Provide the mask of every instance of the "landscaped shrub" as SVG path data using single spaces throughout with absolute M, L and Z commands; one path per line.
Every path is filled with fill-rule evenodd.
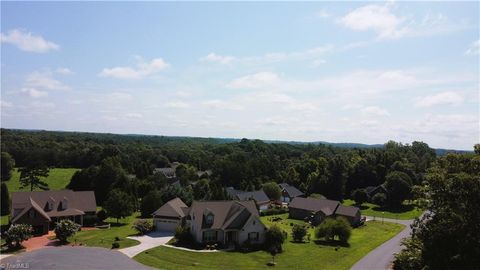
M 375 194 L 372 198 L 372 202 L 375 204 L 376 204 L 380 206 L 384 206 L 386 202 L 387 197 L 386 196 L 384 193 L 379 193 Z
M 103 222 L 108 216 L 106 211 L 104 209 L 100 209 L 102 210 L 98 211 L 96 215 L 99 222 Z
M 354 200 L 357 205 L 360 205 L 369 200 L 368 194 L 365 189 L 357 189 L 352 192 L 352 196 Z
M 193 237 L 191 233 L 190 232 L 190 228 L 185 226 L 178 226 L 175 231 L 175 238 L 176 238 L 178 243 L 181 244 L 189 244 L 193 242 Z
M 112 245 L 112 249 L 116 249 L 120 247 L 120 244 L 117 242 L 113 242 Z
M 352 228 L 349 223 L 346 219 L 342 217 L 335 218 L 337 219 L 328 218 L 321 224 L 317 228 L 315 233 L 318 240 L 323 238 L 328 241 L 333 241 L 337 236 L 341 242 L 346 243 L 350 237 Z
M 277 215 L 279 214 L 288 213 L 288 209 L 287 208 L 279 207 L 277 208 L 271 208 L 260 212 L 260 215 L 263 216 Z
M 153 224 L 150 220 L 144 219 L 140 219 L 135 221 L 133 226 L 132 227 L 139 232 L 139 234 L 143 235 L 153 230 Z
M 114 240 L 115 238 L 115 241 L 120 241 L 120 238 L 117 236 L 115 236 Z
M 68 219 L 65 219 L 58 221 L 55 226 L 54 233 L 55 231 L 56 236 L 61 242 L 65 243 L 69 237 L 74 235 L 80 228 L 81 226 L 72 221 Z
M 33 230 L 31 225 L 23 224 L 15 224 L 10 226 L 10 227 L 5 234 L 5 240 L 9 248 L 15 248 L 13 247 L 19 248 L 21 244 L 21 242 L 29 239 L 33 236 L 32 235 Z
M 265 246 L 267 250 L 272 250 L 270 249 L 275 248 L 279 251 L 277 252 L 282 252 L 282 245 L 286 239 L 287 237 L 287 233 L 279 228 L 278 226 L 274 225 L 267 230 L 267 231 L 265 235 Z
M 306 227 L 302 225 L 296 224 L 292 226 L 292 237 L 295 242 L 303 242 L 304 238 L 307 234 L 308 231 Z

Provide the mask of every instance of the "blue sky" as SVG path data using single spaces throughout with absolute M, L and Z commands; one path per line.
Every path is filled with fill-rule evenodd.
M 248 3 L 135 3 L 77 2 L 51 3 L 1 2 L 1 127 L 14 128 L 212 137 L 254 138 L 282 140 L 381 143 L 392 140 L 410 143 L 415 140 L 425 141 L 433 147 L 468 149 L 480 141 L 479 99 L 479 2 L 372 2 Z

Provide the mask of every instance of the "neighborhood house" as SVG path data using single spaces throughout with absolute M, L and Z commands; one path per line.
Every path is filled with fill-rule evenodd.
M 32 225 L 35 234 L 47 234 L 49 230 L 53 228 L 55 222 L 62 219 L 70 219 L 83 226 L 85 216 L 95 216 L 97 206 L 95 196 L 93 191 L 81 191 L 63 190 L 59 191 L 45 191 L 23 192 L 12 192 L 12 212 L 11 224 L 28 224 Z
M 282 192 L 281 199 L 281 201 L 288 204 L 289 203 L 296 197 L 300 197 L 305 195 L 304 193 L 297 189 L 297 188 L 286 183 L 280 183 L 279 186 Z
M 156 229 L 160 231 L 164 230 L 173 231 L 179 225 L 184 225 L 190 228 L 191 233 L 196 242 L 203 243 L 219 242 L 225 244 L 241 244 L 248 240 L 252 243 L 263 243 L 266 228 L 260 220 L 258 211 L 253 200 L 243 201 L 194 201 L 190 207 L 187 207 L 180 199 L 176 198 L 168 202 L 157 210 L 154 214 L 154 221 L 157 225 Z
M 306 198 L 298 197 L 293 199 L 289 206 L 289 217 L 293 219 L 307 220 L 311 222 L 315 225 L 319 224 L 325 220 L 325 218 L 330 217 L 341 216 L 346 218 L 353 226 L 357 226 L 360 224 L 361 216 L 360 209 L 356 207 L 350 206 L 343 206 L 340 202 L 333 200 L 324 199 Z
M 262 211 L 268 209 L 270 204 L 270 200 L 263 190 L 264 189 L 262 189 L 255 191 L 247 191 L 237 190 L 232 187 L 227 187 L 226 190 L 230 198 L 236 200 L 254 200 L 259 210 Z

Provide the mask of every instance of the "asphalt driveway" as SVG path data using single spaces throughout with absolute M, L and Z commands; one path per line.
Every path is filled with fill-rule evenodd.
M 118 250 L 131 258 L 144 251 L 165 244 L 173 238 L 173 232 L 152 232 L 147 235 L 139 236 L 132 236 L 127 238 L 136 240 L 141 243 L 138 245 Z
M 404 238 L 409 236 L 411 231 L 410 224 L 412 224 L 413 220 L 401 220 L 389 219 L 385 218 L 384 221 L 389 222 L 402 224 L 406 226 L 404 230 L 403 230 L 398 234 L 369 253 L 354 265 L 350 270 L 385 270 L 389 268 L 394 258 L 394 254 L 402 250 L 401 241 Z M 380 220 L 377 216 L 377 220 Z
M 87 269 L 108 270 L 114 269 L 139 270 L 150 270 L 152 269 L 139 263 L 129 258 L 118 251 L 95 247 L 58 247 L 56 248 L 48 248 L 40 249 L 11 256 L 0 261 L 2 269 L 8 269 L 59 270 L 83 270 Z

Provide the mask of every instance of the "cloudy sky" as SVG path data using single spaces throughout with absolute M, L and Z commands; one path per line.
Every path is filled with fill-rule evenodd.
M 479 3 L 388 2 L 364 3 L 186 3 L 23 3 L 1 2 L 1 126 L 11 128 L 196 136 L 312 141 L 383 143 L 391 139 L 407 143 L 417 140 L 425 141 L 432 147 L 472 149 L 473 144 L 480 141 L 479 112 Z

